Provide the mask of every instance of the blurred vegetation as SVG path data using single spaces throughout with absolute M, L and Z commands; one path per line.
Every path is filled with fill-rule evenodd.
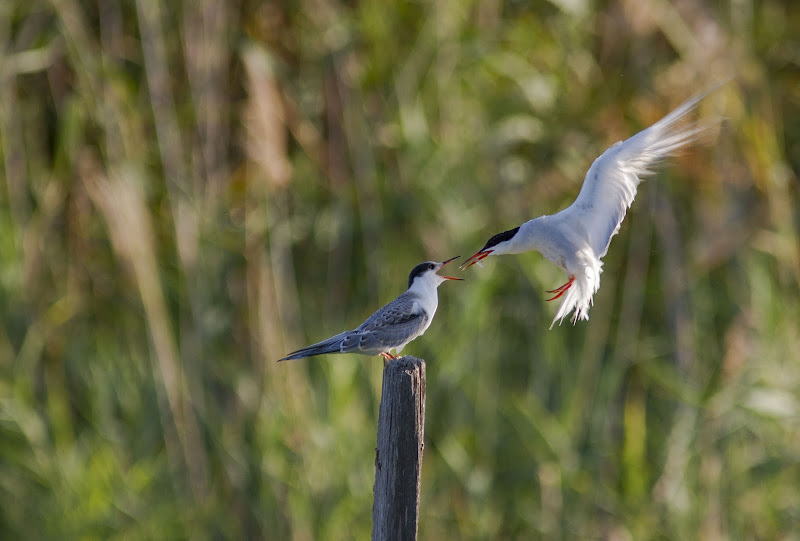
M 544 302 L 544 291 L 562 283 L 561 272 L 537 254 L 499 258 L 440 288 L 440 309 L 430 331 L 403 351 L 427 359 L 427 420 L 420 539 L 797 539 L 800 528 L 800 212 L 800 11 L 788 0 L 713 2 L 682 0 L 421 1 L 159 2 L 9 1 L 0 12 L 0 539 L 367 539 L 370 533 L 375 439 L 382 364 L 379 358 L 341 356 L 275 364 L 284 353 L 353 326 L 404 289 L 408 271 L 419 261 L 471 254 L 492 234 L 571 203 L 590 164 L 606 147 L 654 122 L 686 98 L 734 74 L 735 79 L 703 103 L 702 115 L 723 118 L 720 130 L 646 181 L 608 255 L 590 321 L 546 330 L 557 307 Z

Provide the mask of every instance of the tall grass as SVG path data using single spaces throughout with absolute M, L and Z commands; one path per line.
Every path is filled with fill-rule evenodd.
M 285 352 L 353 325 L 403 290 L 406 274 L 419 261 L 471 254 L 492 234 L 571 203 L 592 160 L 608 146 L 651 124 L 686 98 L 734 74 L 735 79 L 703 103 L 702 116 L 721 119 L 721 129 L 646 181 L 608 254 L 590 321 L 546 330 L 554 312 L 543 295 L 564 277 L 537 253 L 498 259 L 441 288 L 435 324 L 407 350 L 428 360 L 427 424 L 420 531 L 422 539 L 794 539 L 800 523 L 800 367 L 800 257 L 797 171 L 800 165 L 797 47 L 798 11 L 777 0 L 712 5 L 699 2 L 548 3 L 450 2 L 125 2 L 8 2 L 0 10 L 0 486 L 0 537 L 12 539 L 364 539 L 370 535 L 375 440 L 381 361 L 351 356 L 275 364 Z

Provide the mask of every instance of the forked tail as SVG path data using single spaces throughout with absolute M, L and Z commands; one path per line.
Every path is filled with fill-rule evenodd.
M 342 352 L 342 343 L 349 331 L 335 336 L 315 344 L 297 350 L 278 360 L 278 362 L 289 360 L 294 360 L 323 354 L 336 353 Z
M 555 325 L 556 321 L 560 324 L 569 313 L 574 311 L 571 320 L 574 325 L 579 320 L 589 320 L 588 311 L 593 303 L 593 296 L 599 288 L 603 262 L 598 259 L 592 259 L 585 264 L 583 273 L 578 273 L 570 278 L 569 282 L 557 290 L 559 294 L 553 300 L 559 296 L 563 298 L 558 311 L 551 324 L 550 329 Z

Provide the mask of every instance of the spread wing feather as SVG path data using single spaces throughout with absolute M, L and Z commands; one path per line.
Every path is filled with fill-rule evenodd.
M 594 161 L 587 173 L 580 192 L 574 203 L 553 217 L 571 240 L 574 253 L 564 254 L 567 260 L 573 259 L 572 267 L 567 271 L 575 277 L 575 284 L 566 291 L 554 322 L 560 321 L 574 310 L 573 323 L 579 319 L 587 319 L 593 296 L 599 287 L 602 264 L 601 258 L 606 254 L 613 236 L 617 233 L 629 207 L 635 198 L 641 178 L 650 173 L 659 162 L 696 140 L 710 126 L 688 121 L 686 117 L 709 92 L 706 92 L 688 100 L 656 123 L 624 141 L 615 143 Z
M 661 160 L 675 153 L 695 140 L 707 128 L 697 123 L 686 123 L 685 118 L 708 93 L 704 93 L 687 101 L 656 123 L 626 140 L 613 145 L 594 161 L 587 173 L 581 191 L 573 204 L 559 213 L 564 222 L 571 224 L 584 234 L 597 257 L 603 257 L 606 253 L 612 237 L 617 233 L 628 208 L 634 200 L 641 177 L 652 172 L 652 168 Z

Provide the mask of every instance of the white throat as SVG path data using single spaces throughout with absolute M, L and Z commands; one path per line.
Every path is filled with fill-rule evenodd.
M 437 278 L 439 277 L 426 275 L 415 278 L 408 292 L 415 297 L 420 306 L 428 315 L 432 320 L 438 306 L 438 286 L 443 280 Z

